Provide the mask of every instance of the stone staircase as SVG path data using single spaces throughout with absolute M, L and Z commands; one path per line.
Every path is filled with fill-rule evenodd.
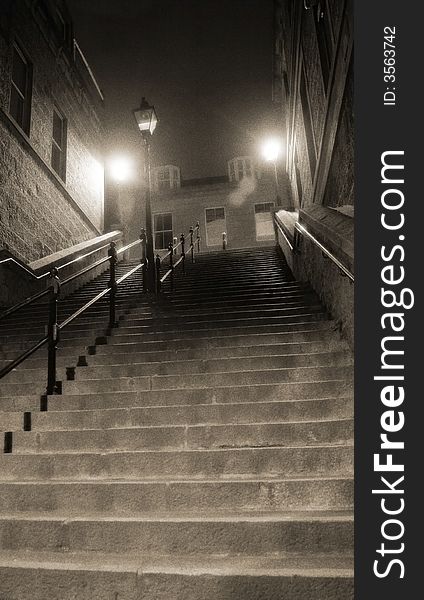
M 184 276 L 178 275 L 173 295 L 166 288 L 159 303 L 141 295 L 141 279 L 127 280 L 119 296 L 121 315 L 118 327 L 107 332 L 107 301 L 95 306 L 64 330 L 58 359 L 63 393 L 40 400 L 45 388 L 45 351 L 40 351 L 0 382 L 0 431 L 12 431 L 12 453 L 0 455 L 0 599 L 5 600 L 343 600 L 353 599 L 353 426 L 352 355 L 311 289 L 295 281 L 275 248 L 200 255 Z M 42 306 L 0 328 L 3 361 L 10 360 L 20 346 L 43 333 Z M 104 274 L 62 302 L 62 315 L 68 314 L 102 287 L 108 276 Z

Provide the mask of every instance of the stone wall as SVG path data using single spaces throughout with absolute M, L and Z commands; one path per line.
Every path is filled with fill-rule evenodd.
M 25 262 L 32 261 L 98 235 L 103 230 L 103 219 L 102 100 L 94 85 L 90 88 L 86 85 L 73 60 L 73 49 L 64 42 L 62 46 L 57 45 L 37 11 L 31 8 L 32 3 L 25 0 L 8 2 L 8 10 L 2 11 L 0 25 L 0 244 Z M 14 42 L 18 43 L 32 64 L 33 76 L 30 131 L 27 136 L 9 114 L 9 101 L 13 47 Z M 55 105 L 67 120 L 67 146 L 66 177 L 64 182 L 51 167 L 53 109 Z

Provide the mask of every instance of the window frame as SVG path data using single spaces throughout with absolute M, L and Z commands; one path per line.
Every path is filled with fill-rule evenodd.
M 161 233 L 163 237 L 165 233 L 171 233 L 171 240 L 173 243 L 174 223 L 174 218 L 172 212 L 157 212 L 159 213 L 154 213 L 153 218 L 153 235 L 154 249 L 158 251 L 167 250 L 169 246 L 159 248 L 156 244 L 156 235 Z M 156 229 L 156 217 L 163 217 L 166 216 L 171 216 L 171 229 Z
M 9 98 L 8 107 L 8 114 L 21 131 L 25 133 L 28 137 L 30 136 L 31 122 L 33 71 L 33 66 L 22 46 L 17 40 L 14 40 L 12 44 L 12 56 L 10 76 Z M 13 71 L 14 67 L 15 53 L 19 56 L 25 66 L 25 94 L 21 94 L 23 93 L 13 79 Z M 23 103 L 22 112 L 22 122 L 19 121 L 12 112 L 12 96 L 15 90 Z
M 225 227 L 224 231 L 226 232 L 227 230 L 227 226 L 226 213 L 225 206 L 213 206 L 211 207 L 205 207 L 205 220 L 206 242 L 206 246 L 209 247 L 216 247 L 220 245 L 222 241 L 220 241 L 216 244 L 211 244 L 209 243 L 208 232 L 208 227 L 207 212 L 212 210 L 216 211 L 218 210 L 222 210 L 223 212 L 223 218 L 224 224 L 225 222 Z M 208 222 L 212 222 L 216 220 L 221 220 L 223 219 L 215 219 L 211 221 Z
M 257 225 L 258 225 L 256 217 L 257 214 L 263 214 L 268 213 L 272 215 L 272 210 L 275 209 L 275 201 L 265 201 L 263 202 L 259 202 L 254 204 L 254 208 L 255 232 L 255 238 L 257 242 L 264 241 L 268 241 L 273 238 L 274 234 L 274 229 L 271 237 L 271 235 L 258 236 L 258 230 Z M 260 206 L 269 206 L 270 210 L 257 211 L 256 208 Z M 271 223 L 272 221 L 272 216 L 271 217 Z
M 55 105 L 53 108 L 52 129 L 51 146 L 51 159 L 50 163 L 51 167 L 58 177 L 64 182 L 66 182 L 67 160 L 67 119 L 59 108 Z M 59 117 L 61 124 L 61 128 L 62 146 L 59 145 L 54 136 L 54 128 L 55 114 Z M 60 159 L 59 170 L 56 169 L 53 163 L 54 149 L 58 150 Z

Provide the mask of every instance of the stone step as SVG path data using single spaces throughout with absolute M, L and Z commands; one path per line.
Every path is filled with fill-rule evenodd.
M 209 599 L 220 600 L 240 599 L 247 600 L 282 600 L 282 598 L 304 600 L 353 600 L 353 562 L 351 555 L 333 554 L 327 553 L 323 555 L 302 554 L 290 557 L 259 557 L 217 556 L 187 557 L 180 554 L 178 560 L 169 557 L 153 558 L 142 556 L 124 558 L 120 555 L 103 555 L 99 553 L 94 557 L 87 553 L 49 553 L 38 550 L 32 553 L 8 551 L 0 555 L 0 591 L 5 598 L 18 598 L 22 600 L 115 600 L 201 600 Z
M 259 423 L 352 417 L 353 411 L 353 398 L 334 398 L 333 399 L 261 402 L 247 402 L 223 405 L 215 404 L 207 404 L 171 406 L 99 409 L 87 410 L 34 412 L 31 418 L 33 431 L 84 429 L 109 429 L 115 427 L 135 427 L 155 425 L 234 424 Z M 16 429 L 22 428 L 23 417 L 22 413 L 12 412 L 2 412 L 0 416 L 0 421 L 4 423 L 8 419 L 14 420 L 20 424 Z M 12 431 L 13 427 L 5 430 Z
M 169 450 L 288 446 L 303 446 L 321 444 L 342 444 L 353 439 L 353 419 L 341 419 L 255 424 L 229 424 L 219 425 L 157 426 L 123 428 L 45 431 L 16 431 L 13 435 L 13 454 L 49 452 L 128 451 L 164 449 Z
M 191 337 L 187 336 L 183 338 L 177 334 L 169 340 L 153 340 L 138 338 L 143 341 L 129 341 L 125 342 L 117 341 L 116 336 L 112 339 L 108 339 L 108 344 L 89 347 L 89 353 L 98 355 L 137 352 L 195 350 L 216 350 L 230 348 L 243 348 L 261 345 L 272 346 L 290 344 L 302 344 L 306 342 L 321 342 L 325 343 L 339 341 L 332 328 L 332 323 L 325 321 L 317 321 L 319 322 L 294 325 L 282 332 L 250 334 L 241 332 L 231 335 L 218 335 L 214 333 L 209 335 L 202 333 Z
M 143 515 L 158 516 L 162 515 L 202 517 L 212 513 L 226 515 L 236 512 L 240 515 L 272 514 L 285 512 L 289 516 L 292 511 L 317 511 L 321 514 L 326 511 L 352 510 L 352 477 L 323 476 L 318 477 L 290 479 L 244 478 L 211 479 L 157 480 L 111 481 L 106 479 L 99 481 L 88 480 L 59 482 L 33 481 L 0 482 L 0 508 L 3 515 L 50 515 L 65 514 L 71 517 L 97 516 L 118 517 L 138 517 Z
M 351 479 L 353 464 L 353 448 L 351 444 L 335 445 L 311 445 L 310 446 L 200 450 L 117 452 L 58 453 L 48 454 L 0 454 L 0 481 L 29 481 L 52 480 L 76 481 L 109 479 L 127 481 L 146 479 L 157 481 L 161 478 L 165 481 L 192 478 L 201 479 L 218 477 L 223 480 L 236 477 L 245 479 L 251 477 L 293 478 L 287 497 L 292 497 L 294 510 L 297 505 L 298 478 L 305 478 L 320 481 L 331 473 L 332 478 L 348 479 L 346 493 L 351 494 L 353 483 Z M 308 496 L 308 503 L 315 498 L 318 506 L 321 497 L 312 492 Z M 315 483 L 324 486 L 328 493 L 331 486 Z M 335 497 L 334 493 L 327 497 Z M 348 500 L 351 504 L 353 496 Z
M 132 323 L 138 322 L 142 323 L 151 319 L 158 322 L 162 320 L 167 322 L 181 319 L 212 320 L 216 317 L 216 310 L 202 307 L 197 309 L 175 309 L 173 305 L 167 306 L 164 305 L 157 308 L 153 307 L 150 315 L 134 309 L 130 313 L 123 315 L 121 320 Z M 225 312 L 225 317 L 233 319 L 241 317 L 245 318 L 249 316 L 276 316 L 290 314 L 294 311 L 317 310 L 322 310 L 322 306 L 315 300 L 315 302 L 307 302 L 302 298 L 286 301 L 281 305 L 252 307 L 248 306 L 234 307 Z
M 277 357 L 265 356 L 261 357 L 221 358 L 223 359 L 200 360 L 192 359 L 145 363 L 137 363 L 133 361 L 128 364 L 110 364 L 102 365 L 98 364 L 91 366 L 91 356 L 87 357 L 88 367 L 75 368 L 68 371 L 68 379 L 73 379 L 79 381 L 90 379 L 117 377 L 136 377 L 152 375 L 159 375 L 219 373 L 242 371 L 255 371 L 263 369 L 279 369 L 303 367 L 317 367 L 329 365 L 335 366 L 345 366 L 353 364 L 352 354 L 345 352 L 323 352 L 312 354 L 305 354 Z M 44 375 L 45 371 L 41 369 L 34 369 L 14 373 L 15 379 L 10 374 L 9 381 L 35 381 Z
M 214 327 L 215 323 L 205 324 L 203 328 L 198 325 L 192 328 L 168 329 L 158 332 L 153 329 L 149 331 L 147 328 L 143 333 L 124 333 L 118 328 L 112 330 L 110 344 L 119 343 L 154 340 L 155 341 L 167 341 L 171 343 L 176 339 L 194 339 L 220 337 L 228 338 L 242 334 L 245 336 L 249 334 L 255 337 L 267 333 L 275 334 L 288 333 L 294 334 L 298 331 L 324 330 L 333 329 L 334 325 L 332 321 L 328 320 L 324 314 L 318 313 L 307 315 L 297 315 L 293 317 L 288 317 L 284 323 L 278 322 L 271 324 L 255 325 L 243 324 L 224 327 Z M 68 340 L 65 338 L 62 343 L 72 342 L 72 338 Z M 85 338 L 75 338 L 75 345 L 77 345 L 77 341 Z
M 353 383 L 344 379 L 315 382 L 290 383 L 282 384 L 268 384 L 245 386 L 198 388 L 187 389 L 155 390 L 107 391 L 96 393 L 89 393 L 85 390 L 81 393 L 62 394 L 49 396 L 47 401 L 49 409 L 58 410 L 78 410 L 93 409 L 126 408 L 136 406 L 162 406 L 192 404 L 255 402 L 328 398 L 334 398 L 353 395 Z M 34 396 L 34 385 L 28 386 L 29 390 L 27 395 L 19 395 L 9 396 L 5 394 L 1 399 L 1 405 L 2 411 L 16 411 L 39 410 L 41 395 L 45 391 L 40 383 L 41 393 Z M 12 391 L 18 391 L 17 386 L 12 386 Z
M 19 516 L 13 515 L 0 517 L 0 549 L 4 551 L 11 547 L 15 550 L 25 549 L 34 551 L 41 547 L 45 551 L 77 552 L 81 551 L 130 554 L 139 553 L 150 555 L 169 555 L 181 553 L 182 548 L 187 555 L 234 554 L 252 556 L 256 555 L 291 552 L 295 553 L 346 552 L 353 546 L 353 520 L 351 515 L 329 516 L 297 513 L 288 517 L 279 514 L 247 516 L 236 514 L 228 516 L 218 516 L 180 517 L 153 515 L 134 517 L 110 517 L 38 516 Z
M 85 357 L 89 365 L 144 363 L 190 360 L 212 360 L 221 358 L 226 359 L 255 358 L 270 357 L 274 358 L 281 357 L 289 357 L 297 355 L 333 352 L 351 352 L 343 340 L 331 339 L 326 341 L 278 344 L 264 344 L 260 345 L 201 348 L 159 350 L 153 351 L 129 351 L 127 346 L 131 348 L 136 345 L 118 345 L 108 346 L 109 350 L 117 350 L 113 352 L 91 354 Z M 36 368 L 45 364 L 38 363 L 39 359 L 29 359 L 26 363 L 27 368 Z

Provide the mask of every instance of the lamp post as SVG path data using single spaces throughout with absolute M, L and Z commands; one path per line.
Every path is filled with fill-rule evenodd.
M 281 200 L 279 194 L 279 185 L 277 165 L 277 161 L 280 156 L 281 152 L 281 144 L 279 140 L 274 138 L 271 138 L 264 143 L 262 150 L 263 156 L 266 161 L 273 163 L 276 192 L 276 202 L 277 206 L 281 206 Z
M 147 277 L 147 290 L 154 293 L 155 287 L 155 273 L 152 224 L 151 201 L 151 172 L 150 143 L 151 137 L 156 127 L 158 121 L 154 107 L 148 103 L 144 97 L 143 97 L 139 108 L 134 109 L 133 113 L 143 140 L 145 159 L 144 176 L 145 174 L 146 188 L 145 219 L 146 239 Z

